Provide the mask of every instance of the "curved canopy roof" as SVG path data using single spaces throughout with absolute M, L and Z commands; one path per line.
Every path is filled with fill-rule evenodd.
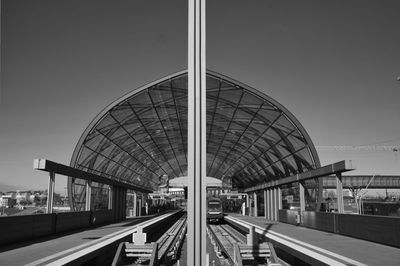
M 132 183 L 149 190 L 156 190 L 161 176 L 166 174 L 170 178 L 187 176 L 187 85 L 187 71 L 183 71 L 159 80 L 136 90 L 122 97 L 107 107 L 95 118 L 82 135 L 75 149 L 71 162 L 71 166 L 110 178 Z M 316 151 L 305 129 L 288 110 L 271 98 L 256 90 L 215 72 L 207 71 L 207 175 L 219 179 L 230 178 L 234 187 L 243 188 L 288 176 L 321 166 Z M 77 179 L 73 184 L 79 184 Z

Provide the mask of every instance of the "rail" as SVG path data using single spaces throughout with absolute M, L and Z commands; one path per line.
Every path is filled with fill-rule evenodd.
M 246 237 L 230 226 L 225 224 L 221 225 L 216 225 L 208 224 L 208 232 L 213 244 L 217 247 L 217 253 L 223 253 L 228 259 L 231 265 L 233 264 L 240 266 L 246 262 L 257 261 L 258 265 L 281 265 L 278 261 L 278 259 L 271 243 L 266 242 L 262 243 L 258 243 L 258 239 L 257 234 L 250 230 L 249 234 Z
M 232 257 L 233 255 L 233 242 L 225 238 L 230 235 L 222 232 L 218 225 L 210 225 L 210 223 L 207 227 L 207 232 L 210 238 L 212 243 L 216 249 L 215 251 L 218 257 L 221 258 L 226 257 L 232 265 L 233 261 Z
M 159 245 L 158 256 L 159 262 L 166 258 L 169 259 L 175 259 L 180 248 L 185 234 L 187 225 L 186 221 L 187 219 L 186 215 L 178 220 L 157 242 Z
M 143 232 L 143 228 L 138 228 L 137 232 L 133 236 L 133 243 L 126 242 L 122 242 L 119 246 L 113 260 L 112 266 L 131 264 L 138 265 L 158 265 L 162 262 L 175 259 L 183 241 L 186 230 L 186 214 L 177 220 L 171 227 L 167 229 L 165 233 L 154 242 L 150 243 L 146 243 L 147 234 Z M 152 228 L 151 230 L 162 231 L 166 229 L 161 227 L 166 227 L 170 223 L 166 222 Z

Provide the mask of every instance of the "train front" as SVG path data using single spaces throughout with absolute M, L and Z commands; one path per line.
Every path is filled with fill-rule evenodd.
M 222 203 L 221 199 L 217 198 L 211 198 L 207 200 L 207 220 L 210 221 L 215 221 L 220 222 L 223 218 L 223 214 Z

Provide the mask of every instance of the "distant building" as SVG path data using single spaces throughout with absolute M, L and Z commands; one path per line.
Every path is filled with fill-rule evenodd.
M 7 192 L 7 193 L 2 195 L 1 198 L 1 202 L 2 206 L 9 208 L 12 207 L 17 204 L 16 201 L 16 193 L 14 192 Z
M 18 204 L 19 204 L 24 201 L 27 202 L 31 202 L 30 200 L 31 192 L 29 191 L 21 191 L 17 190 L 15 197 L 17 205 Z

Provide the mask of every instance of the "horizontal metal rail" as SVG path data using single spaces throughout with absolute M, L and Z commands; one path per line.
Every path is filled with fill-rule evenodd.
M 230 232 L 226 230 L 220 225 L 213 225 L 209 224 L 207 228 L 212 244 L 217 247 L 217 254 L 224 254 L 230 262 L 232 265 L 234 262 L 234 244 L 242 241 L 239 239 Z
M 176 243 L 180 240 L 181 240 L 180 236 L 182 231 L 185 230 L 187 217 L 185 215 L 178 220 L 159 240 L 157 240 L 158 245 L 159 243 L 158 254 L 158 260 L 160 261 L 162 260 L 172 252 L 171 256 L 176 256 L 176 253 L 178 250 L 174 248 Z

